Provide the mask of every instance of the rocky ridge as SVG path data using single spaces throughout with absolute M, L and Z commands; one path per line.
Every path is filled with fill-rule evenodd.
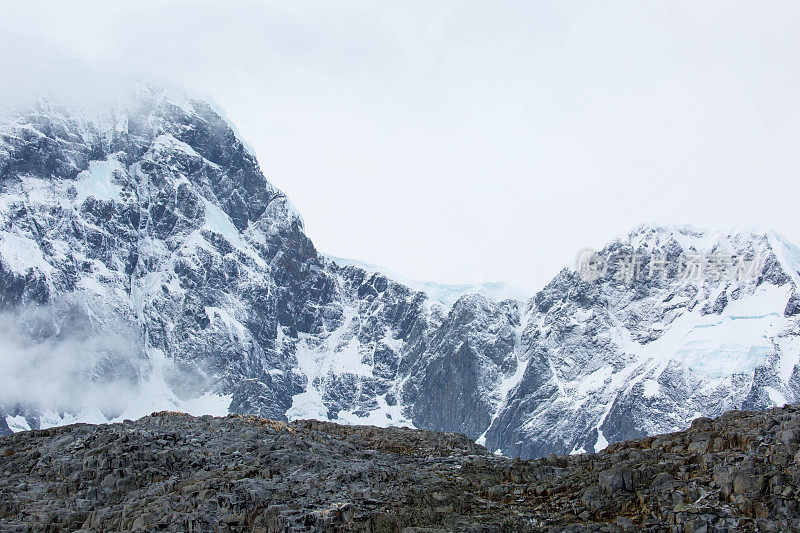
M 117 531 L 401 531 L 406 533 L 431 531 L 800 531 L 800 407 L 794 405 L 761 412 L 733 411 L 717 419 L 696 419 L 689 430 L 614 444 L 600 453 L 521 460 L 495 456 L 463 435 L 402 428 L 347 426 L 308 420 L 286 423 L 239 415 L 195 418 L 181 413 L 162 412 L 134 421 L 98 426 L 79 424 L 0 437 L 0 531 L 112 530 Z

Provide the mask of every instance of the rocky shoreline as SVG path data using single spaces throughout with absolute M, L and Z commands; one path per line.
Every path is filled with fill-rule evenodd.
M 800 531 L 798 483 L 800 479 L 800 406 L 792 405 L 761 412 L 732 411 L 717 419 L 696 419 L 689 430 L 614 444 L 600 453 L 524 460 L 495 456 L 462 435 L 412 429 L 347 426 L 309 420 L 287 423 L 236 415 L 216 419 L 162 411 L 136 421 L 96 426 L 82 424 L 0 436 L 0 531 L 200 531 L 204 532 L 277 531 L 372 531 L 376 532 L 497 531 Z

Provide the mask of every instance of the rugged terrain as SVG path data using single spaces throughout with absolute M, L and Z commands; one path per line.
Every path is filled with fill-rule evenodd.
M 109 106 L 86 109 L 45 100 L 0 115 L 0 434 L 78 422 L 120 421 L 167 409 L 199 414 L 248 414 L 282 420 L 314 419 L 385 426 L 408 426 L 463 433 L 494 451 L 522 457 L 599 450 L 611 442 L 682 429 L 698 416 L 716 416 L 730 409 L 759 409 L 800 400 L 800 251 L 774 232 L 760 229 L 700 230 L 687 227 L 642 226 L 605 246 L 598 254 L 610 261 L 635 254 L 643 258 L 662 257 L 669 267 L 661 277 L 608 275 L 587 281 L 567 267 L 531 299 L 498 301 L 478 293 L 455 297 L 461 290 L 508 294 L 488 287 L 409 287 L 374 269 L 342 264 L 317 253 L 289 199 L 265 177 L 258 161 L 220 110 L 210 103 L 178 92 L 141 84 Z M 754 265 L 747 276 L 722 276 L 706 269 L 689 279 L 679 274 L 691 256 L 746 258 Z
M 761 412 L 733 411 L 715 420 L 698 418 L 687 431 L 614 444 L 600 453 L 521 460 L 495 456 L 462 435 L 411 429 L 340 425 L 317 421 L 276 422 L 249 416 L 202 417 L 166 412 L 113 425 L 73 425 L 0 437 L 0 531 L 61 530 L 216 531 L 580 531 L 800 531 L 800 407 L 794 405 Z

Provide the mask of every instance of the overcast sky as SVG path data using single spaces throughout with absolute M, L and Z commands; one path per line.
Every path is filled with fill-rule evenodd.
M 536 290 L 585 246 L 597 246 L 645 221 L 707 225 L 756 224 L 770 226 L 800 244 L 800 39 L 798 2 L 564 2 L 422 2 L 331 1 L 241 2 L 159 1 L 105 2 L 5 1 L 0 22 L 0 79 L 10 87 L 28 66 L 59 56 L 74 57 L 100 69 L 121 69 L 171 80 L 217 101 L 255 151 L 268 178 L 288 194 L 305 219 L 307 232 L 321 251 L 383 265 L 412 278 L 446 282 L 503 281 Z

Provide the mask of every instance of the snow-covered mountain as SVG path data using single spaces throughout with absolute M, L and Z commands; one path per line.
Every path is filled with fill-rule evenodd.
M 598 450 L 610 442 L 684 428 L 693 417 L 714 415 L 733 408 L 762 408 L 800 400 L 800 341 L 798 285 L 798 250 L 775 233 L 765 230 L 699 231 L 693 228 L 641 227 L 606 247 L 598 254 L 612 264 L 615 257 L 659 258 L 667 266 L 659 276 L 646 275 L 650 265 L 644 265 L 641 276 L 630 279 L 610 274 L 588 283 L 573 271 L 564 270 L 530 302 L 518 360 L 526 367 L 518 384 L 503 401 L 485 438 L 488 445 L 512 454 L 539 455 L 552 451 L 569 452 Z M 715 259 L 730 271 L 722 276 L 718 267 L 692 271 L 693 258 Z M 745 271 L 737 272 L 736 265 L 745 265 Z
M 0 130 L 0 299 L 8 326 L 2 356 L 0 410 L 14 427 L 50 425 L 77 420 L 100 421 L 139 416 L 164 407 L 198 413 L 245 412 L 275 418 L 312 416 L 379 423 L 407 423 L 398 400 L 401 379 L 398 372 L 403 351 L 414 342 L 424 343 L 444 312 L 421 293 L 354 267 L 341 267 L 319 255 L 303 232 L 302 221 L 283 194 L 265 179 L 255 159 L 222 116 L 210 104 L 168 91 L 139 86 L 129 97 L 99 111 L 60 107 L 45 101 L 5 117 Z M 96 347 L 90 339 L 107 339 Z
M 600 264 L 631 256 L 658 257 L 666 267 L 662 277 L 620 276 L 611 268 L 592 279 L 567 268 L 533 298 L 496 300 L 492 288 L 435 287 L 403 282 L 378 270 L 327 258 L 317 252 L 285 195 L 266 180 L 255 158 L 225 118 L 208 103 L 173 92 L 141 86 L 111 107 L 87 112 L 43 101 L 0 118 L 0 432 L 80 421 L 98 422 L 136 417 L 155 410 L 176 409 L 198 414 L 249 413 L 277 419 L 314 417 L 350 423 L 397 424 L 462 432 L 505 454 L 532 456 L 601 448 L 606 442 L 685 427 L 697 415 L 712 415 L 733 407 L 758 407 L 800 399 L 798 328 L 798 250 L 779 236 L 763 230 L 703 231 L 645 225 L 596 254 Z M 697 276 L 682 275 L 694 256 L 747 260 L 748 276 L 722 276 L 707 269 Z

